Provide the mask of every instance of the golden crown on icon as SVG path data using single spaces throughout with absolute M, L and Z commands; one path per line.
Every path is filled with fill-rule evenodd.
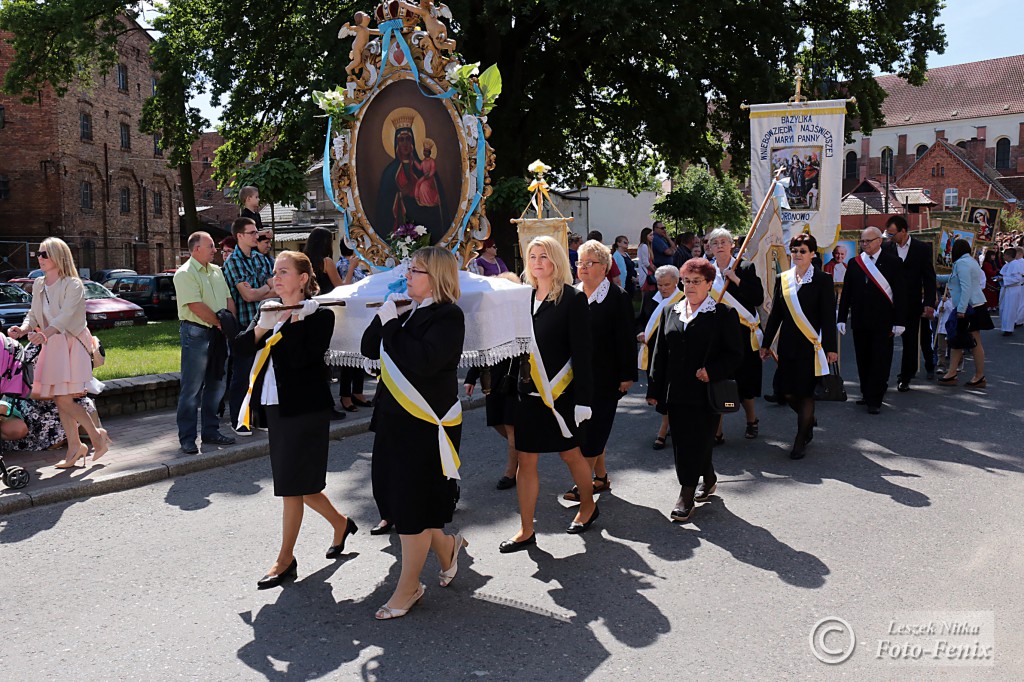
M 415 116 L 395 116 L 391 121 L 393 127 L 396 131 L 403 128 L 412 128 Z

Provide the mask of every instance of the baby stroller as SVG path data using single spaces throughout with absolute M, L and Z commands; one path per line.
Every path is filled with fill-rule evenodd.
M 29 393 L 32 382 L 30 374 L 33 366 L 31 362 L 26 356 L 24 347 L 16 341 L 4 335 L 0 335 L 2 346 L 0 350 L 0 418 L 21 417 L 14 404 L 15 399 L 26 397 Z M 3 460 L 2 447 L 0 447 L 0 480 L 12 489 L 24 488 L 30 480 L 29 472 L 20 466 L 6 466 Z

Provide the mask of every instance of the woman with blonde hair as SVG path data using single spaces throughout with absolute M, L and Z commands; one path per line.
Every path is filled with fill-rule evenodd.
M 9 328 L 8 335 L 16 339 L 27 336 L 30 343 L 42 346 L 36 365 L 32 393 L 42 399 L 54 399 L 67 437 L 67 452 L 64 460 L 56 468 L 70 468 L 88 455 L 88 447 L 80 441 L 79 427 L 85 427 L 93 445 L 93 461 L 100 459 L 109 449 L 110 439 L 105 429 L 97 427 L 84 408 L 74 398 L 84 395 L 94 380 L 92 374 L 93 356 L 98 350 L 86 325 L 85 292 L 68 245 L 60 239 L 52 237 L 42 242 L 37 253 L 39 267 L 45 273 L 34 282 L 31 309 L 21 325 Z
M 262 304 L 254 326 L 239 337 L 237 343 L 243 351 L 255 357 L 249 380 L 249 390 L 241 405 L 238 424 L 248 427 L 253 401 L 265 406 L 275 495 L 283 498 L 282 540 L 278 556 L 270 571 L 256 583 L 259 589 L 276 587 L 298 575 L 294 549 L 303 518 L 304 506 L 308 506 L 326 519 L 333 527 L 333 540 L 325 555 L 329 559 L 339 558 L 344 552 L 347 537 L 358 530 L 357 524 L 338 511 L 324 493 L 328 460 L 330 419 L 334 401 L 331 393 L 329 372 L 324 359 L 334 330 L 334 313 L 311 299 L 319 290 L 313 265 L 306 255 L 293 251 L 283 251 L 276 258 L 272 286 L 281 302 L 267 301 Z
M 383 516 L 392 524 L 402 540 L 401 575 L 392 597 L 375 612 L 378 621 L 405 616 L 426 592 L 419 578 L 429 551 L 436 553 L 441 570 L 438 575 L 439 586 L 446 588 L 457 575 L 459 552 L 469 544 L 461 534 L 445 535 L 444 526 L 451 522 L 459 491 L 457 482 L 462 419 L 457 370 L 461 357 L 465 331 L 464 314 L 457 304 L 460 294 L 458 263 L 451 251 L 435 246 L 414 251 L 407 274 L 407 297 L 413 304 L 399 307 L 394 299 L 386 301 L 362 336 L 361 351 L 365 357 L 380 360 L 381 376 L 370 426 L 374 436 L 371 476 L 374 498 Z
M 521 530 L 510 539 L 501 543 L 499 549 L 503 554 L 520 551 L 536 543 L 533 521 L 539 489 L 537 468 L 539 452 L 558 452 L 569 468 L 580 495 L 580 510 L 566 531 L 572 535 L 586 531 L 598 517 L 599 511 L 594 502 L 591 471 L 579 448 L 583 440 L 582 425 L 592 414 L 591 342 L 587 295 L 572 288 L 572 275 L 567 255 L 559 242 L 548 236 L 534 238 L 528 245 L 525 281 L 532 286 L 533 336 L 529 358 L 520 365 L 519 402 L 516 413 L 516 446 L 519 453 L 517 488 L 521 520 Z

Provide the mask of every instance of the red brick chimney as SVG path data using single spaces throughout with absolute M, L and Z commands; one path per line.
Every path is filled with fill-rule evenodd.
M 895 159 L 895 177 L 900 177 L 912 161 L 907 156 L 907 134 L 900 134 L 898 137 L 898 146 Z
M 1017 160 L 1017 174 L 1024 174 L 1024 153 L 1019 153 Z M 1021 142 L 1021 147 L 1024 147 L 1024 122 L 1019 123 L 1019 138 L 1018 138 Z
M 968 158 L 977 166 L 979 170 L 983 170 L 985 165 L 985 140 L 975 137 L 967 141 L 965 145 L 965 151 Z

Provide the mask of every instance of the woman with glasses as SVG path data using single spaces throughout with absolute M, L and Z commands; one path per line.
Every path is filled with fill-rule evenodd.
M 615 418 L 618 402 L 628 391 L 637 378 L 636 343 L 632 333 L 633 309 L 629 294 L 611 284 L 605 276 L 611 264 L 611 253 L 605 245 L 596 241 L 587 241 L 579 248 L 577 268 L 581 283 L 576 287 L 586 295 L 589 307 L 589 327 L 592 341 L 593 393 L 591 408 L 593 413 L 581 443 L 581 451 L 593 474 L 593 493 L 611 490 L 605 459 L 605 450 Z M 579 486 L 573 486 L 562 498 L 572 502 L 580 502 Z
M 592 375 L 592 350 L 587 295 L 573 288 L 569 260 L 560 243 L 548 236 L 534 238 L 528 245 L 525 279 L 532 287 L 533 336 L 530 355 L 521 364 L 519 387 L 519 403 L 516 409 L 516 446 L 519 452 L 517 489 L 522 528 L 498 547 L 502 553 L 518 552 L 536 544 L 534 518 L 539 488 L 537 468 L 539 452 L 558 452 L 568 467 L 580 494 L 581 507 L 566 531 L 571 534 L 582 533 L 590 528 L 600 513 L 593 500 L 592 473 L 579 448 L 584 436 L 581 427 L 591 416 Z
M 764 288 L 752 262 L 737 260 L 732 254 L 734 241 L 730 232 L 721 226 L 710 233 L 707 240 L 710 251 L 710 260 L 716 269 L 712 292 L 715 299 L 737 311 L 741 325 L 740 334 L 744 355 L 743 362 L 736 376 L 739 392 L 746 418 L 745 438 L 752 439 L 758 436 L 759 422 L 756 412 L 756 398 L 761 397 L 762 363 L 759 353 L 760 345 L 760 320 L 757 309 L 764 303 Z M 715 443 L 724 443 L 724 436 L 720 422 Z
M 680 286 L 680 274 L 677 267 L 669 264 L 658 267 L 654 273 L 657 284 L 657 289 L 652 297 L 645 299 L 637 320 L 638 332 L 636 339 L 641 345 L 638 361 L 638 368 L 647 372 L 650 378 L 650 358 L 653 354 L 658 328 L 662 318 L 661 314 L 665 308 L 670 308 L 683 299 L 683 293 Z M 670 433 L 666 406 L 662 404 L 655 408 L 661 419 L 657 435 L 652 445 L 653 450 L 663 450 Z
M 85 291 L 68 246 L 63 240 L 51 237 L 42 242 L 37 252 L 38 264 L 44 275 L 34 281 L 31 308 L 23 323 L 8 330 L 8 335 L 15 339 L 27 336 L 30 343 L 42 347 L 35 366 L 32 394 L 55 402 L 67 439 L 67 451 L 64 461 L 54 466 L 61 469 L 73 467 L 88 455 L 88 447 L 80 441 L 79 426 L 85 428 L 93 446 L 93 461 L 99 460 L 108 450 L 111 442 L 106 430 L 97 427 L 84 408 L 75 398 L 83 396 L 94 381 L 92 373 L 94 346 L 93 336 L 86 327 Z
M 452 519 L 458 495 L 458 455 L 462 420 L 457 371 L 461 357 L 465 331 L 464 315 L 457 304 L 460 294 L 458 263 L 453 253 L 435 245 L 414 251 L 407 274 L 407 296 L 413 303 L 399 308 L 393 300 L 386 301 L 362 336 L 361 351 L 365 357 L 380 360 L 381 377 L 370 427 L 374 435 L 371 473 L 374 498 L 384 518 L 393 525 L 401 539 L 401 575 L 392 597 L 375 614 L 381 620 L 403 617 L 423 595 L 426 588 L 419 580 L 429 550 L 434 552 L 442 569 L 438 576 L 439 586 L 446 587 L 456 577 L 458 554 L 468 544 L 462 535 L 446 535 L 443 529 Z
M 717 480 L 712 461 L 712 452 L 719 416 L 713 411 L 708 389 L 710 383 L 730 378 L 743 361 L 737 312 L 723 304 L 717 304 L 710 294 L 715 275 L 714 266 L 703 258 L 693 258 L 686 261 L 681 269 L 684 299 L 663 311 L 656 336 L 647 395 L 648 405 L 666 405 L 673 438 L 676 474 L 681 490 L 669 517 L 675 522 L 688 522 L 692 516 L 696 502 L 705 501 L 715 492 Z M 696 491 L 699 479 L 703 479 L 703 498 L 697 500 Z
M 768 356 L 771 345 L 778 334 L 777 356 L 778 364 L 774 377 L 774 392 L 780 402 L 784 401 L 797 413 L 797 432 L 790 459 L 804 458 L 806 446 L 812 439 L 815 420 L 814 391 L 820 371 L 828 372 L 827 364 L 838 362 L 836 326 L 836 305 L 833 281 L 830 275 L 812 267 L 812 259 L 817 250 L 817 242 L 811 234 L 801 233 L 790 241 L 793 267 L 778 276 L 771 311 L 764 333 L 760 354 L 762 359 Z

